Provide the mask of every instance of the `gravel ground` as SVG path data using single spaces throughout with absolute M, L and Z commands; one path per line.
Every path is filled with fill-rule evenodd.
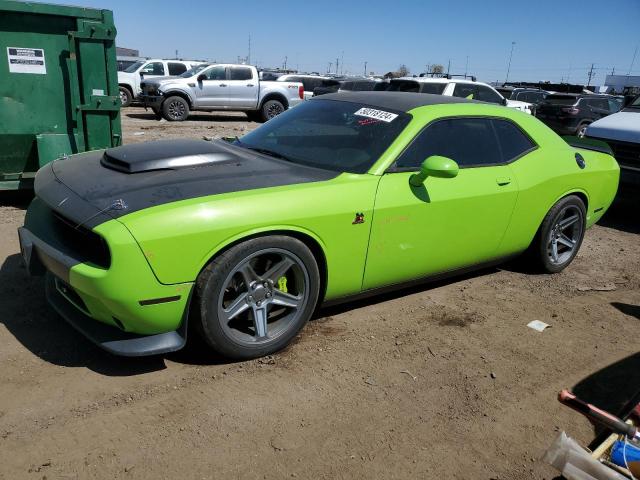
M 614 410 L 630 396 L 640 377 L 640 362 L 636 340 L 640 318 L 640 220 L 636 208 L 639 192 L 625 190 L 600 223 L 589 230 L 579 255 L 568 269 L 557 275 L 533 275 L 511 265 L 322 311 L 291 347 L 270 358 L 232 364 L 191 349 L 157 358 L 129 359 L 112 357 L 88 343 L 45 304 L 42 280 L 29 278 L 20 262 L 16 228 L 22 223 L 29 195 L 0 194 L 0 479 L 14 479 L 297 478 L 551 479 L 556 473 L 539 459 L 560 429 L 586 445 L 595 435 L 592 426 L 579 415 L 558 404 L 555 396 L 561 388 L 572 387 L 584 397 Z M 127 143 L 163 138 L 236 136 L 258 126 L 239 114 L 199 114 L 184 123 L 159 122 L 139 107 L 123 110 L 124 139 Z M 540 334 L 525 327 L 532 319 L 545 321 L 552 326 Z

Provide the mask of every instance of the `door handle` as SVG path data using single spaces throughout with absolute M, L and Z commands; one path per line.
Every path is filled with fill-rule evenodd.
M 254 85 L 252 84 L 247 84 L 247 87 L 254 87 Z
M 226 87 L 227 85 L 225 84 L 221 84 L 218 86 L 222 87 Z
M 498 177 L 496 180 L 497 184 L 500 186 L 502 186 L 507 185 L 511 183 L 511 178 L 509 177 Z

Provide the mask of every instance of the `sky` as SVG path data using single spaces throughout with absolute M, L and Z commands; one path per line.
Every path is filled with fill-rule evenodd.
M 366 61 L 368 72 L 385 73 L 405 64 L 413 75 L 426 70 L 428 64 L 441 64 L 453 74 L 470 73 L 487 82 L 505 81 L 512 47 L 513 51 L 509 74 L 509 81 L 566 81 L 586 84 L 589 70 L 594 65 L 591 85 L 603 85 L 606 75 L 611 73 L 640 75 L 640 0 L 538 0 L 534 2 L 487 0 L 362 1 L 358 0 L 288 1 L 216 0 L 67 0 L 60 2 L 48 2 L 111 9 L 118 29 L 116 45 L 139 50 L 141 55 L 150 57 L 175 58 L 177 49 L 180 58 L 233 62 L 248 55 L 249 35 L 251 39 L 251 62 L 261 67 L 282 67 L 286 57 L 287 67 L 312 72 L 335 71 L 338 58 L 340 73 L 363 74 Z

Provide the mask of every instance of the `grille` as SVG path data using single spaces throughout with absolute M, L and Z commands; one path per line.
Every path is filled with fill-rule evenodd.
M 54 222 L 54 227 L 58 236 L 65 246 L 65 248 L 72 253 L 73 257 L 84 263 L 91 263 L 97 266 L 105 269 L 109 268 L 111 259 L 109 249 L 103 238 L 99 235 L 84 227 L 78 225 L 74 222 L 55 211 L 53 212 Z
M 640 145 L 634 143 L 605 140 L 613 150 L 614 156 L 620 165 L 629 167 L 640 168 Z

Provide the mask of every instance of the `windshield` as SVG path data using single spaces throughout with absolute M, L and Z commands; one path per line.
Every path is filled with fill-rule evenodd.
M 274 118 L 234 143 L 238 146 L 255 150 L 299 164 L 340 172 L 366 173 L 406 126 L 411 117 L 403 112 L 393 111 L 371 108 L 363 104 L 339 101 L 318 99 L 306 102 Z
M 129 73 L 133 73 L 145 63 L 144 61 L 136 61 L 136 62 L 132 64 L 124 70 L 124 72 Z
M 197 74 L 205 68 L 209 66 L 209 64 L 201 64 L 195 66 L 178 76 L 181 78 L 189 78 Z

